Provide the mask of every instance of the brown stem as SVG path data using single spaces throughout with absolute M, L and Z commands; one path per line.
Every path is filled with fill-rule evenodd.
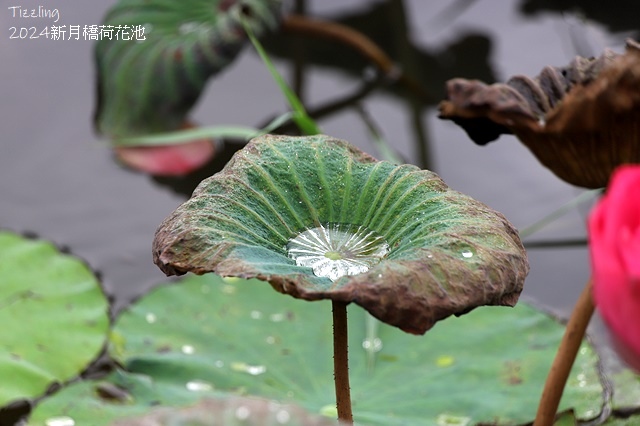
M 348 364 L 348 338 L 347 315 L 347 303 L 343 302 L 332 301 L 333 323 L 334 366 L 334 376 L 338 417 L 339 420 L 352 424 L 353 420 L 351 404 L 349 379 Z
M 292 40 L 293 58 L 293 90 L 303 104 L 305 103 L 303 90 L 305 85 L 305 67 L 307 60 L 304 48 L 304 46 L 299 39 Z M 299 16 L 304 16 L 306 13 L 306 0 L 296 0 L 294 3 L 294 13 Z
M 335 22 L 315 19 L 303 16 L 293 14 L 286 17 L 281 24 L 281 29 L 286 32 L 290 32 L 310 36 L 320 37 L 336 41 L 352 47 L 370 61 L 387 76 L 397 80 L 404 85 L 413 93 L 421 97 L 427 102 L 432 98 L 419 83 L 403 73 L 399 69 L 388 55 L 375 43 L 369 38 L 362 33 L 354 29 Z
M 557 353 L 552 365 L 545 384 L 535 421 L 533 426 L 553 426 L 556 414 L 565 385 L 583 339 L 587 327 L 594 311 L 594 305 L 592 297 L 592 280 L 590 279 L 580 295 L 569 320 Z

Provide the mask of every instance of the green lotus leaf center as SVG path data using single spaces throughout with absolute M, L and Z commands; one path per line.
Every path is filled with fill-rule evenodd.
M 364 273 L 383 259 L 389 251 L 389 246 L 381 235 L 362 226 L 347 224 L 332 223 L 305 230 L 289 240 L 287 247 L 288 256 L 299 266 L 312 268 L 314 275 L 322 277 L 326 277 L 334 281 L 344 276 Z

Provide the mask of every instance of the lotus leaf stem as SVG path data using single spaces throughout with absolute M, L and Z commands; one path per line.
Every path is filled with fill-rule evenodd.
M 314 19 L 301 15 L 291 14 L 282 21 L 281 29 L 286 32 L 330 39 L 352 47 L 373 64 L 386 76 L 403 84 L 410 92 L 419 96 L 426 102 L 434 101 L 419 82 L 403 73 L 388 55 L 373 41 L 361 32 L 336 22 Z
M 334 376 L 338 419 L 349 424 L 353 424 L 353 420 L 350 393 L 348 362 L 348 334 L 347 311 L 347 303 L 344 302 L 332 301 L 333 323 L 334 366 Z
M 545 384 L 536 416 L 534 426 L 553 426 L 557 410 L 570 372 L 585 334 L 586 330 L 594 311 L 594 304 L 592 296 L 592 279 L 589 279 L 576 304 L 567 325 L 557 353 L 552 365 Z

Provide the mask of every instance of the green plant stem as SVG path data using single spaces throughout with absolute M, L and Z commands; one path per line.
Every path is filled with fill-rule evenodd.
M 553 426 L 557 410 L 570 372 L 585 334 L 588 325 L 594 311 L 594 305 L 592 297 L 592 282 L 590 278 L 578 299 L 567 325 L 557 353 L 552 365 L 543 390 L 535 421 L 533 426 Z
M 332 301 L 333 323 L 334 366 L 334 376 L 338 417 L 339 420 L 352 424 L 353 420 L 350 393 L 348 362 L 348 334 L 347 311 L 347 303 L 344 302 Z
M 247 35 L 266 67 L 269 71 L 289 104 L 294 114 L 293 119 L 296 123 L 301 131 L 308 135 L 312 135 L 321 134 L 322 132 L 315 122 L 308 115 L 302 103 L 298 97 L 288 85 L 276 69 L 275 66 L 267 54 L 262 45 L 255 36 L 249 24 L 244 19 L 242 22 Z

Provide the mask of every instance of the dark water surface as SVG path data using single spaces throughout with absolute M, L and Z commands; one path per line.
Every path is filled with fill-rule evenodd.
M 0 227 L 18 232 L 30 232 L 68 248 L 102 274 L 104 285 L 118 309 L 166 278 L 152 263 L 150 245 L 156 227 L 185 197 L 143 174 L 127 171 L 113 161 L 109 148 L 94 135 L 91 122 L 94 105 L 93 41 L 10 40 L 10 27 L 53 25 L 46 19 L 20 20 L 4 7 L 0 9 L 0 103 Z M 521 15 L 519 1 L 404 1 L 409 35 L 396 25 L 381 25 L 382 37 L 405 40 L 396 44 L 398 55 L 419 69 L 422 81 L 434 87 L 436 102 L 444 95 L 443 80 L 459 76 L 489 76 L 502 81 L 514 74 L 536 75 L 545 64 L 565 65 L 577 54 L 598 54 L 606 45 L 621 52 L 625 33 L 610 34 L 605 25 L 545 11 L 529 16 Z M 412 116 L 417 118 L 429 140 L 433 167 L 451 187 L 475 197 L 505 214 L 519 229 L 531 224 L 579 194 L 580 190 L 560 181 L 540 164 L 515 138 L 506 136 L 485 147 L 477 147 L 454 123 L 437 120 L 434 108 L 420 108 L 413 114 L 409 102 L 385 90 L 377 90 L 362 103 L 391 144 L 411 162 L 420 163 Z M 246 49 L 234 64 L 209 84 L 192 117 L 202 125 L 231 124 L 255 126 L 287 110 L 281 95 L 252 49 Z M 567 315 L 590 273 L 586 248 L 530 250 L 531 272 L 523 293 L 557 312 Z M 359 86 L 362 69 L 337 70 L 342 55 L 332 55 L 324 65 L 307 65 L 305 98 L 312 107 L 348 94 Z M 106 10 L 116 2 L 48 1 L 23 0 L 19 3 L 26 8 L 36 8 L 41 4 L 60 10 L 59 25 L 99 25 Z M 375 155 L 366 127 L 351 108 L 319 122 L 325 133 L 347 140 Z M 584 223 L 589 205 L 562 218 L 530 239 L 585 238 Z M 381 2 L 324 0 L 308 2 L 308 13 L 330 17 L 359 14 Z M 285 75 L 291 75 L 291 65 L 285 60 L 276 61 Z M 464 74 L 446 75 L 451 70 L 464 69 Z M 537 2 L 527 2 L 533 11 Z

